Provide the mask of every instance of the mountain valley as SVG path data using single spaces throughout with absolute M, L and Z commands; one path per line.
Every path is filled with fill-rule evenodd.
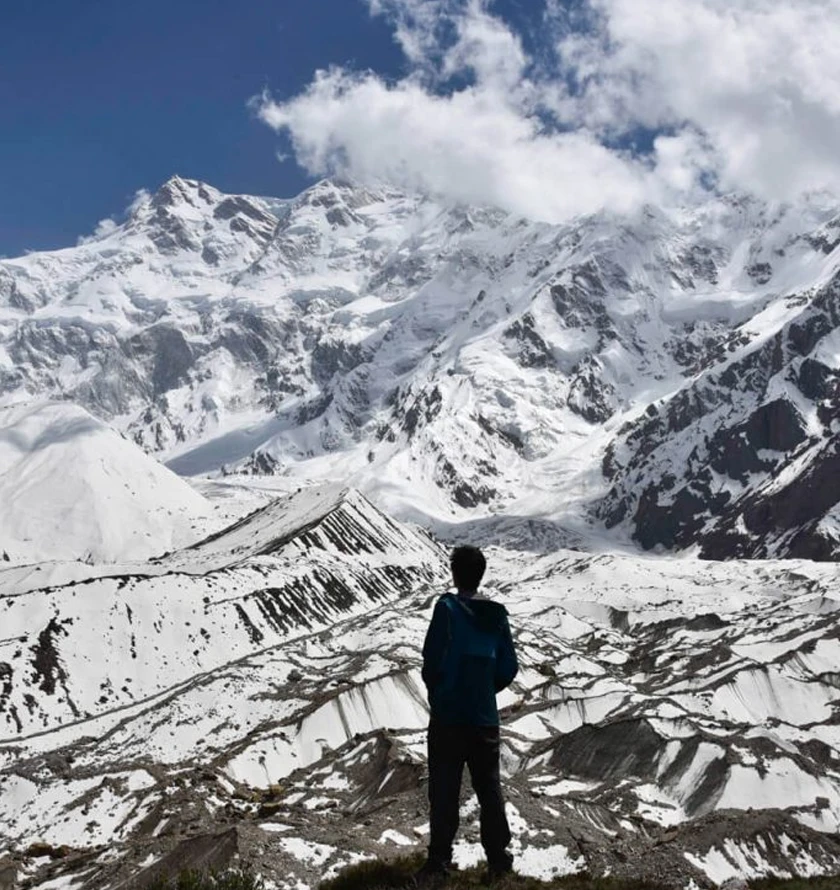
M 551 226 L 484 207 L 456 207 L 393 189 L 325 179 L 291 200 L 230 195 L 176 176 L 151 195 L 139 195 L 123 220 L 67 249 L 0 262 L 0 888 L 141 888 L 157 874 L 184 867 L 251 866 L 275 889 L 302 890 L 349 863 L 423 847 L 427 837 L 425 730 L 428 714 L 419 653 L 435 598 L 449 586 L 448 546 L 476 543 L 489 555 L 488 593 L 507 606 L 523 669 L 502 696 L 504 776 L 518 872 L 545 879 L 578 871 L 665 880 L 682 890 L 717 887 L 730 878 L 840 873 L 840 636 L 836 562 L 840 556 L 840 207 L 818 194 L 794 207 L 729 196 L 678 213 L 649 208 L 633 219 L 603 214 Z M 456 861 L 464 867 L 481 859 L 476 803 L 464 790 Z

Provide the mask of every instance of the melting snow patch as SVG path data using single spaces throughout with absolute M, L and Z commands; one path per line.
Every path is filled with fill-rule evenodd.
M 546 795 L 554 797 L 562 797 L 570 793 L 587 791 L 597 786 L 598 783 L 569 779 L 565 779 L 550 785 L 541 787 L 537 790 Z
M 715 806 L 720 809 L 732 808 L 737 809 L 800 806 L 812 806 L 818 796 L 830 797 L 836 807 L 840 807 L 840 795 L 835 789 L 799 768 L 791 759 L 765 759 L 760 770 L 734 764 L 730 769 L 730 776 L 723 793 Z
M 536 847 L 526 847 L 516 855 L 514 866 L 517 873 L 542 880 L 549 880 L 553 878 L 577 873 L 585 868 L 586 862 L 582 857 L 572 858 L 569 853 L 568 848 L 560 844 L 542 848 Z
M 153 776 L 145 770 L 141 769 L 127 774 L 116 774 L 115 778 L 127 777 L 127 790 L 134 791 L 143 790 L 154 786 L 157 783 Z
M 685 815 L 681 807 L 676 806 L 655 784 L 643 784 L 637 786 L 633 791 L 639 799 L 636 811 L 642 816 L 664 826 L 670 826 L 677 825 L 684 821 Z
M 523 834 L 531 834 L 535 833 L 529 827 L 526 821 L 523 819 L 515 805 L 508 802 L 505 807 L 507 817 L 511 832 L 515 836 Z
M 788 873 L 780 873 L 764 860 L 759 852 L 747 846 L 740 846 L 732 840 L 725 840 L 722 849 L 713 846 L 703 857 L 685 851 L 684 856 L 688 861 L 702 871 L 717 885 L 731 878 L 755 879 L 769 876 L 786 877 Z
M 335 805 L 336 802 L 334 798 L 318 797 L 314 797 L 307 799 L 304 803 L 304 807 L 309 810 L 322 809 L 330 805 Z
M 300 838 L 290 837 L 292 838 L 281 838 L 279 842 L 280 847 L 288 854 L 299 860 L 318 867 L 323 865 L 335 851 L 335 847 L 310 841 L 306 841 Z
M 465 841 L 457 841 L 453 848 L 453 862 L 461 869 L 469 868 L 478 865 L 484 858 L 484 852 L 480 843 L 469 843 Z
M 81 877 L 72 875 L 63 875 L 38 885 L 40 890 L 69 890 L 81 882 Z
M 375 858 L 374 856 L 368 854 L 354 853 L 350 853 L 329 867 L 323 876 L 324 881 L 330 880 L 336 876 L 341 870 L 349 866 L 357 863 Z
M 824 874 L 825 870 L 818 862 L 803 849 L 799 849 L 793 859 L 796 875 L 803 877 L 812 877 Z M 782 835 L 781 841 L 785 854 L 790 856 L 797 845 L 786 835 Z
M 349 790 L 351 786 L 347 778 L 335 772 L 333 772 L 320 783 L 322 788 L 333 790 Z
M 751 724 L 761 723 L 772 717 L 796 725 L 806 725 L 826 719 L 835 696 L 834 691 L 795 680 L 783 675 L 773 665 L 760 669 L 740 671 L 730 682 L 716 690 L 713 696 L 714 710 L 729 719 Z
M 383 832 L 378 841 L 378 843 L 383 844 L 390 842 L 399 846 L 410 846 L 414 844 L 414 841 L 397 831 L 392 829 L 388 829 Z

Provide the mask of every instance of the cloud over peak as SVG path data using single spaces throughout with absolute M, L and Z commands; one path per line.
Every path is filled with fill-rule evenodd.
M 303 93 L 281 101 L 264 95 L 257 105 L 264 122 L 289 134 L 298 162 L 312 174 L 339 173 L 364 181 L 381 180 L 462 202 L 496 205 L 528 217 L 554 222 L 607 208 L 624 214 L 646 203 L 689 202 L 713 185 L 725 191 L 745 191 L 770 200 L 787 200 L 812 189 L 840 190 L 840 79 L 840 7 L 832 0 L 799 0 L 791 6 L 777 0 L 584 0 L 573 22 L 558 2 L 546 1 L 539 22 L 540 45 L 527 51 L 523 35 L 485 0 L 367 0 L 372 14 L 388 18 L 410 68 L 404 78 L 391 84 L 376 73 L 333 68 L 320 71 Z M 638 148 L 636 134 L 650 137 Z

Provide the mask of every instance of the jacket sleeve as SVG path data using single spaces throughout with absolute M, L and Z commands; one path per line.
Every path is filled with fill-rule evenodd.
M 495 686 L 496 692 L 503 690 L 512 682 L 518 671 L 518 662 L 507 617 L 505 614 L 503 621 L 499 642 L 497 646 L 496 657 Z
M 439 600 L 436 604 L 430 624 L 427 630 L 422 652 L 423 656 L 422 679 L 429 690 L 441 680 L 444 670 L 444 664 L 448 648 L 450 634 L 449 615 L 447 606 Z

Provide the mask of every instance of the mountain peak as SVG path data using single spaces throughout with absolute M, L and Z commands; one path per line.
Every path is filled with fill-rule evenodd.
M 172 175 L 153 195 L 151 202 L 154 207 L 172 207 L 184 203 L 194 205 L 199 202 L 212 203 L 220 196 L 217 190 L 198 180 L 184 178 L 178 175 Z
M 382 189 L 364 185 L 350 179 L 336 176 L 321 179 L 300 193 L 295 200 L 299 205 L 321 206 L 325 208 L 333 208 L 341 204 L 352 211 L 383 200 L 386 196 L 386 191 Z
M 515 219 L 486 208 L 450 207 L 391 188 L 325 178 L 289 202 L 223 192 L 178 174 L 165 182 L 104 244 L 0 265 L 0 306 L 12 322 L 0 341 L 0 394 L 31 393 L 71 398 L 121 425 L 136 441 L 184 473 L 245 472 L 352 480 L 365 492 L 380 492 L 404 516 L 435 521 L 450 514 L 486 523 L 551 511 L 540 533 L 571 542 L 599 521 L 622 542 L 634 539 L 643 547 L 712 547 L 708 555 L 791 555 L 793 533 L 803 533 L 795 553 L 836 553 L 833 519 L 813 531 L 835 507 L 833 428 L 838 416 L 837 312 L 840 236 L 830 221 L 836 214 L 723 212 L 718 202 L 672 215 L 651 212 L 641 218 L 590 217 L 556 226 Z M 767 529 L 766 502 L 778 509 L 778 532 Z M 787 467 L 800 490 L 778 494 Z M 787 437 L 767 436 L 764 426 L 781 424 Z M 564 473 L 546 469 L 551 454 Z

